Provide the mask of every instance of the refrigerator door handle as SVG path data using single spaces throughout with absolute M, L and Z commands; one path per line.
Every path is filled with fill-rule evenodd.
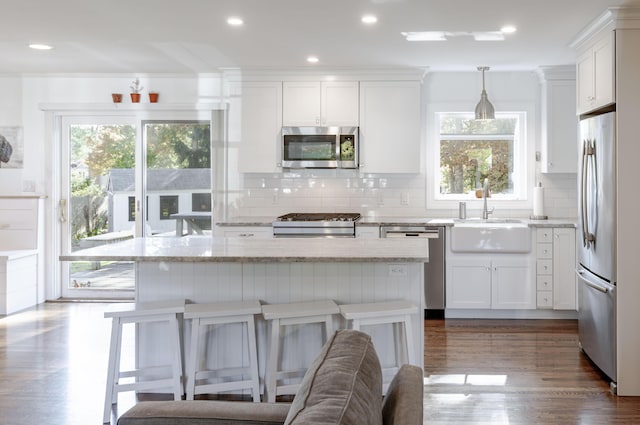
M 580 210 L 581 218 L 580 216 L 581 227 L 582 241 L 584 247 L 588 247 L 589 244 L 587 234 L 588 236 L 587 215 L 586 193 L 587 173 L 587 163 L 588 159 L 587 154 L 587 146 L 588 140 L 583 140 L 582 147 L 581 158 L 582 156 L 580 175 L 581 176 L 580 185 L 581 201 Z
M 583 276 L 584 274 L 584 270 L 580 269 L 576 270 L 576 272 L 578 275 L 586 285 L 596 290 L 605 294 L 609 292 L 609 288 L 605 286 L 599 284 L 588 280 Z

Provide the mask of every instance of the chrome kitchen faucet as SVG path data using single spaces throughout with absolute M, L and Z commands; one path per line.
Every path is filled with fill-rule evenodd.
M 484 178 L 483 193 L 483 206 L 482 219 L 487 220 L 489 215 L 489 214 L 493 213 L 494 209 L 493 207 L 489 210 L 487 207 L 487 197 L 489 189 L 488 182 L 488 178 Z

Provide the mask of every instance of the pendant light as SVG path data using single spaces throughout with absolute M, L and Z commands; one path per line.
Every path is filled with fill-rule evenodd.
M 489 102 L 485 87 L 485 71 L 487 71 L 491 68 L 484 66 L 486 67 L 477 67 L 478 71 L 482 71 L 482 89 L 481 98 L 477 105 L 475 109 L 475 120 L 487 120 L 495 118 L 495 113 L 493 105 Z

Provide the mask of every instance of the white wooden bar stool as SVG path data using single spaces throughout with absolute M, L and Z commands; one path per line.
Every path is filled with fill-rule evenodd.
M 185 308 L 184 319 L 191 319 L 192 331 L 190 350 L 186 376 L 186 400 L 193 400 L 195 394 L 210 394 L 227 391 L 249 389 L 251 390 L 254 402 L 260 402 L 260 394 L 256 340 L 255 315 L 261 313 L 261 303 L 257 301 L 248 301 L 199 304 L 188 304 Z M 242 363 L 237 367 L 222 367 L 217 364 L 215 368 L 206 368 L 208 357 L 206 350 L 207 340 L 202 338 L 208 327 L 233 323 L 246 324 L 247 330 L 246 351 L 238 352 L 236 358 Z M 229 380 L 233 377 L 240 377 L 240 379 Z M 214 379 L 219 382 L 209 382 Z
M 308 365 L 301 369 L 289 370 L 280 370 L 281 354 L 280 348 L 281 340 L 287 333 L 281 334 L 281 327 L 287 326 L 320 323 L 322 327 L 322 339 L 320 346 L 322 346 L 333 331 L 333 315 L 340 312 L 336 303 L 330 300 L 323 300 L 319 301 L 283 304 L 262 305 L 263 318 L 271 323 L 271 331 L 269 341 L 269 350 L 265 374 L 266 378 L 266 392 L 268 402 L 276 402 L 276 395 L 286 395 L 295 394 L 299 387 L 299 383 L 279 383 L 285 379 L 301 378 L 304 374 Z M 297 340 L 298 346 L 296 353 L 302 352 L 304 347 L 299 344 L 304 344 L 305 340 Z M 305 333 L 292 331 L 291 338 L 302 337 Z
M 104 314 L 104 318 L 112 318 L 112 326 L 103 422 L 110 423 L 112 405 L 117 403 L 118 392 L 131 391 L 140 391 L 162 389 L 169 389 L 173 392 L 175 400 L 180 400 L 183 394 L 182 377 L 182 349 L 180 331 L 180 320 L 184 311 L 185 301 L 181 300 L 147 303 L 129 303 L 112 305 Z M 126 371 L 120 371 L 122 334 L 123 326 L 130 323 L 141 324 L 139 323 L 166 322 L 168 326 L 168 331 L 166 335 L 167 348 L 171 358 L 169 365 L 135 369 Z M 133 383 L 121 383 L 120 378 L 135 378 Z M 170 368 L 170 372 L 168 377 L 157 378 L 158 375 L 167 375 L 166 368 Z M 141 381 L 137 378 L 146 378 Z
M 383 368 L 383 392 L 386 393 L 389 383 L 401 365 L 405 363 L 419 365 L 415 356 L 415 349 L 411 319 L 411 314 L 417 314 L 417 307 L 407 301 L 391 301 L 385 302 L 339 305 L 340 312 L 351 329 L 367 331 L 360 329 L 364 326 L 387 324 L 393 325 L 393 334 L 396 366 Z

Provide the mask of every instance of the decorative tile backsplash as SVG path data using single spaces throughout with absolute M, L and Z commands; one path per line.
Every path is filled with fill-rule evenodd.
M 228 194 L 229 216 L 275 216 L 291 212 L 320 212 L 355 211 L 367 216 L 426 217 L 454 217 L 458 210 L 426 210 L 426 183 L 424 174 L 403 174 L 385 175 L 361 174 L 352 170 L 297 170 L 283 173 L 265 174 L 246 174 L 241 177 L 238 190 L 231 189 Z M 544 201 L 545 214 L 552 218 L 573 218 L 577 216 L 577 199 L 576 178 L 574 174 L 564 175 L 542 175 L 541 180 L 545 188 Z M 499 209 L 500 215 L 516 217 L 528 216 L 532 211 Z

